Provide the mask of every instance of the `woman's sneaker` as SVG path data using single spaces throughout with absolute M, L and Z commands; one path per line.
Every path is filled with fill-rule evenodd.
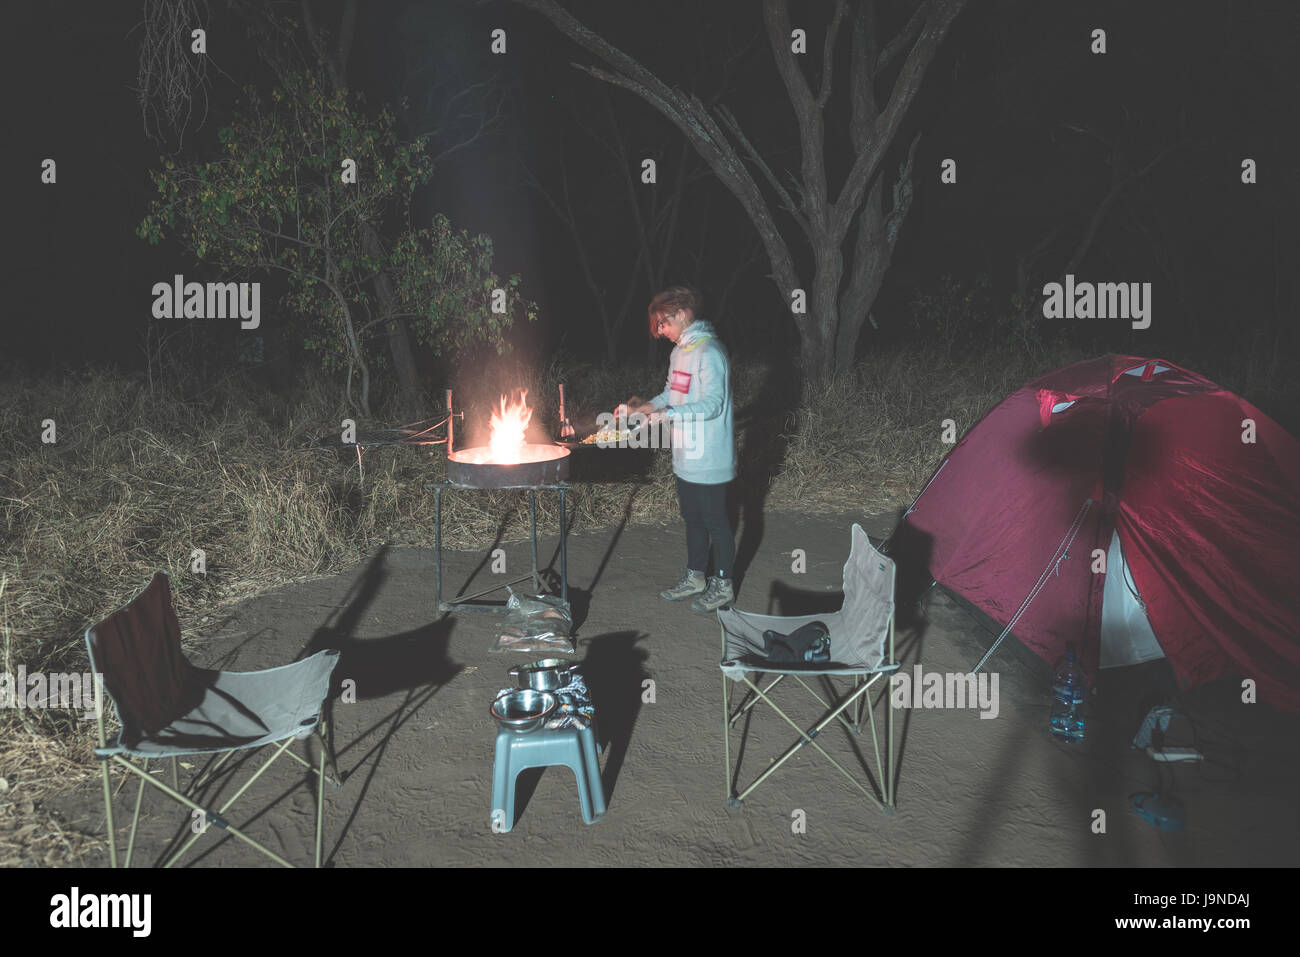
M 704 613 L 713 612 L 723 607 L 731 604 L 734 600 L 734 593 L 731 579 L 709 578 L 707 587 L 701 596 L 692 602 L 691 609 L 698 613 Z
M 682 578 L 673 586 L 660 592 L 660 598 L 669 601 L 681 601 L 687 598 L 704 593 L 707 589 L 705 576 L 703 572 L 688 570 Z

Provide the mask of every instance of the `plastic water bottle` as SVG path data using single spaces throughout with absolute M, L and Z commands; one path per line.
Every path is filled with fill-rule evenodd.
M 1053 701 L 1050 719 L 1050 729 L 1053 735 L 1068 741 L 1083 741 L 1085 724 L 1082 712 L 1086 685 L 1083 671 L 1077 662 L 1074 650 L 1069 649 L 1055 670 L 1053 680 Z

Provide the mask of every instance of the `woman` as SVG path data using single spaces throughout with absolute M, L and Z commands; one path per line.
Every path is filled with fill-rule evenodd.
M 682 579 L 659 595 L 672 602 L 694 597 L 691 608 L 698 613 L 712 612 L 733 602 L 734 535 L 726 513 L 726 485 L 735 478 L 737 467 L 729 363 L 726 351 L 709 322 L 697 318 L 702 306 L 700 294 L 687 286 L 672 286 L 654 297 L 648 309 L 650 333 L 675 343 L 665 390 L 645 403 L 634 397 L 616 411 L 617 416 L 647 414 L 656 422 L 661 413 L 671 425 L 673 464 L 681 513 L 686 525 L 687 567 Z M 715 557 L 715 575 L 706 579 L 711 542 Z

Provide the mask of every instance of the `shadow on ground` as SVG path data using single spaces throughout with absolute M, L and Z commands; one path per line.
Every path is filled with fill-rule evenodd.
M 734 576 L 738 595 L 748 570 L 759 552 L 766 530 L 765 507 L 772 481 L 785 462 L 792 430 L 788 427 L 801 399 L 802 392 L 801 379 L 785 366 L 774 364 L 768 371 L 754 401 L 737 411 L 739 474 L 730 487 L 728 513 L 732 528 L 736 528 L 738 518 L 743 527 L 736 549 Z
M 598 719 L 597 739 L 606 756 L 603 778 L 607 801 L 612 799 L 620 772 L 625 761 L 645 691 L 644 682 L 650 677 L 646 665 L 650 653 L 637 645 L 649 636 L 636 630 L 603 634 L 583 641 L 586 652 L 582 662 L 582 669 Z

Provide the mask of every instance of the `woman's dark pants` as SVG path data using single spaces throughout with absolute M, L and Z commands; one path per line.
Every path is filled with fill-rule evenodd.
M 715 577 L 730 579 L 733 573 L 735 550 L 733 533 L 726 511 L 726 484 L 701 484 L 689 482 L 677 477 L 676 481 L 681 514 L 685 522 L 688 556 L 688 568 L 707 573 L 710 541 L 713 546 L 716 563 Z

